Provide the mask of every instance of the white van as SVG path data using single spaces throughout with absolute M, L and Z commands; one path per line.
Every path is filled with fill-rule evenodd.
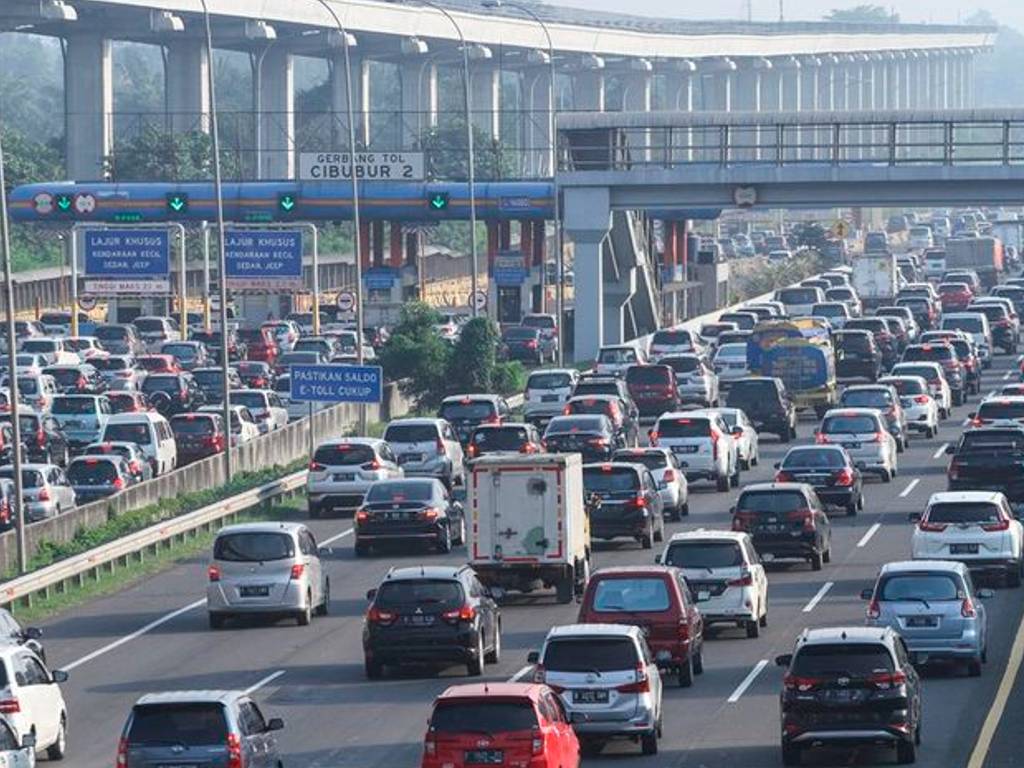
M 175 439 L 168 421 L 161 415 L 155 412 L 138 412 L 112 415 L 107 422 L 99 442 L 116 442 L 121 441 L 138 443 L 152 466 L 154 476 L 165 474 L 177 467 L 177 449 Z

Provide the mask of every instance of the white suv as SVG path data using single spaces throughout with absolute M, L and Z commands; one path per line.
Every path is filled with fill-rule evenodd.
M 994 572 L 1005 575 L 1008 586 L 1020 586 L 1024 565 L 1022 524 L 1014 516 L 1006 498 L 1001 492 L 979 491 L 955 491 L 932 494 L 924 513 L 911 513 L 910 520 L 917 523 L 912 538 L 912 555 L 914 559 L 955 560 L 965 563 L 973 572 Z
M 718 492 L 724 492 L 739 485 L 740 467 L 737 444 L 726 424 L 718 414 L 702 410 L 668 413 L 659 417 L 649 435 L 651 446 L 671 449 L 688 480 L 706 479 L 715 481 Z
M 674 534 L 656 562 L 681 569 L 706 625 L 714 623 L 731 624 L 746 630 L 747 638 L 759 637 L 760 628 L 767 626 L 768 606 L 768 584 L 765 570 L 748 533 L 700 529 Z
M 380 439 L 355 437 L 330 440 L 320 444 L 312 456 L 307 477 L 307 492 L 309 515 L 313 519 L 338 509 L 352 511 L 362 504 L 366 492 L 374 482 L 405 477 L 389 444 Z
M 438 418 L 406 418 L 391 421 L 385 429 L 384 440 L 388 442 L 397 458 L 397 463 L 403 468 L 406 477 L 435 477 L 441 480 L 449 490 L 456 484 L 464 484 L 465 474 L 463 449 L 454 429 L 446 420 Z
M 540 426 L 556 416 L 562 415 L 563 408 L 571 396 L 579 375 L 575 369 L 546 369 L 532 372 L 528 378 L 524 395 L 524 417 L 527 422 Z
M 67 708 L 59 685 L 68 679 L 67 673 L 61 670 L 50 672 L 37 654 L 27 647 L 19 645 L 0 646 L 0 674 L 5 680 L 2 693 L 8 719 L 19 737 L 34 733 L 36 754 L 46 754 L 49 760 L 62 760 L 66 754 Z
M 897 443 L 886 427 L 879 410 L 871 408 L 837 408 L 827 411 L 815 435 L 817 444 L 836 444 L 845 448 L 856 465 L 861 471 L 879 474 L 883 482 L 889 482 L 897 475 Z

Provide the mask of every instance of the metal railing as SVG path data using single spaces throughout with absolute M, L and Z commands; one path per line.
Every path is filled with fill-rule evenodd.
M 559 116 L 559 170 L 565 172 L 602 170 L 667 169 L 699 165 L 727 167 L 756 164 L 775 167 L 809 165 L 955 166 L 1014 165 L 1024 164 L 1024 112 L 1017 110 L 954 110 L 933 112 L 737 113 L 664 113 L 572 114 Z

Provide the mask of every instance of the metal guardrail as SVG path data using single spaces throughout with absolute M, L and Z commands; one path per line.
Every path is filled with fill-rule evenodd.
M 232 518 L 260 504 L 268 503 L 292 494 L 304 485 L 307 473 L 304 469 L 280 479 L 207 506 L 193 512 L 163 521 L 109 543 L 6 582 L 0 592 L 0 606 L 10 606 L 16 603 L 30 606 L 33 596 L 41 593 L 48 598 L 52 592 L 63 592 L 72 581 L 81 587 L 90 576 L 97 579 L 103 571 L 113 572 L 119 563 L 126 567 L 133 559 L 142 563 L 148 550 L 154 554 L 163 546 L 168 546 L 176 540 L 183 541 L 203 530 L 210 531 L 227 518 Z

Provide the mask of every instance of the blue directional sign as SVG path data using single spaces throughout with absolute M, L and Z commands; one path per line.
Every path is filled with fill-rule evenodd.
M 380 403 L 382 399 L 383 383 L 382 367 L 378 366 L 363 366 L 343 364 L 328 364 L 324 365 L 290 365 L 290 400 L 302 402 L 365 403 Z
M 301 289 L 303 285 L 302 258 L 302 233 L 298 230 L 236 230 L 226 231 L 225 239 L 227 288 L 234 289 Z
M 94 230 L 90 229 L 83 232 L 84 252 L 84 273 L 86 277 L 135 279 L 150 278 L 167 278 L 170 271 L 170 240 L 168 231 L 160 229 L 110 229 Z
M 398 279 L 399 275 L 398 269 L 391 267 L 375 267 L 369 269 L 363 273 L 363 277 L 365 285 L 368 290 L 390 290 Z

